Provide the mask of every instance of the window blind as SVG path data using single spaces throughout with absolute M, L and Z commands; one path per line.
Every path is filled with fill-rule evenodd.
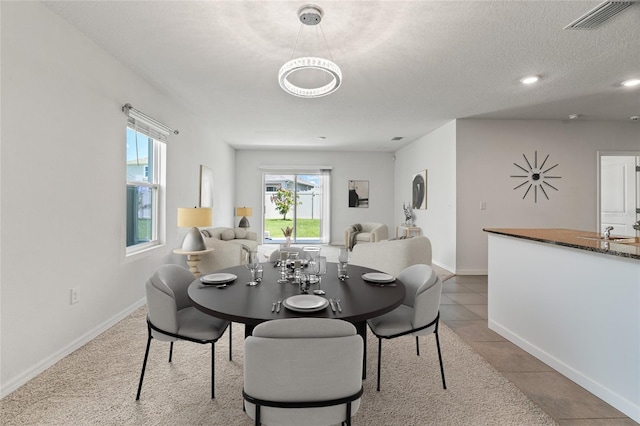
M 122 111 L 128 116 L 128 124 L 133 128 L 157 140 L 166 141 L 168 135 L 172 133 L 177 135 L 179 131 L 175 130 L 134 108 L 128 103 L 122 106 Z

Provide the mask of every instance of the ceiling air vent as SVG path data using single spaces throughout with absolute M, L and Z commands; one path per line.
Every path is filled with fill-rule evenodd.
M 596 7 L 568 25 L 563 29 L 595 29 L 609 19 L 635 3 L 635 1 L 605 1 Z

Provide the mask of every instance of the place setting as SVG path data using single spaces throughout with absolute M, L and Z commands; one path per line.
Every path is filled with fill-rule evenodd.
M 396 277 L 385 273 L 377 272 L 369 272 L 361 275 L 362 279 L 369 284 L 378 286 L 383 287 L 392 287 L 396 286 L 395 281 Z
M 300 295 L 290 296 L 282 301 L 282 305 L 286 308 L 292 311 L 301 313 L 310 312 L 316 312 L 324 309 L 329 306 L 329 302 L 327 299 L 320 296 L 307 294 L 302 294 Z
M 291 311 L 299 313 L 310 313 L 322 311 L 329 306 L 334 313 L 341 313 L 342 309 L 341 300 L 337 298 L 331 298 L 327 299 L 317 295 L 302 294 L 291 296 L 285 299 L 280 299 L 272 303 L 271 312 L 279 313 L 282 306 Z
M 320 256 L 312 256 L 308 264 L 309 269 L 306 273 L 302 273 L 302 267 L 297 258 L 293 274 L 287 282 L 299 285 L 301 294 L 292 296 L 272 302 L 271 309 L 271 313 L 279 313 L 282 307 L 297 313 L 312 313 L 321 311 L 329 307 L 335 313 L 342 312 L 342 307 L 340 299 L 334 298 L 325 298 L 325 291 L 321 289 L 322 277 L 327 273 L 327 266 L 326 257 Z M 346 270 L 342 275 L 337 276 L 342 282 L 346 277 Z M 317 288 L 312 291 L 310 288 L 312 284 L 316 284 Z
M 201 287 L 206 287 L 225 288 L 229 285 L 233 283 L 237 278 L 236 274 L 226 273 L 212 273 L 204 276 L 200 278 Z

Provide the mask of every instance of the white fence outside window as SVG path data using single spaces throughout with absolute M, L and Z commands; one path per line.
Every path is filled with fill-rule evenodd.
M 319 219 L 321 214 L 321 202 L 322 194 L 316 191 L 307 193 L 302 192 L 298 192 L 297 219 Z M 270 198 L 274 193 L 265 192 L 265 197 L 264 201 L 265 209 L 265 219 L 281 219 L 282 215 L 276 209 L 275 204 L 271 202 Z M 293 206 L 287 214 L 287 219 L 293 219 Z

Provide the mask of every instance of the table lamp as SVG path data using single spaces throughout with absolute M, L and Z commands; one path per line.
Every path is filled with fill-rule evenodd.
M 249 228 L 250 226 L 249 222 L 246 217 L 247 216 L 252 216 L 252 208 L 243 207 L 240 207 L 236 208 L 236 216 L 242 216 L 242 218 L 240 221 L 238 226 L 241 228 Z
M 179 227 L 191 227 L 191 228 L 183 240 L 182 250 L 187 251 L 199 251 L 206 250 L 206 246 L 202 235 L 198 227 L 202 227 L 211 226 L 212 222 L 212 208 L 197 208 L 178 208 L 177 225 Z

